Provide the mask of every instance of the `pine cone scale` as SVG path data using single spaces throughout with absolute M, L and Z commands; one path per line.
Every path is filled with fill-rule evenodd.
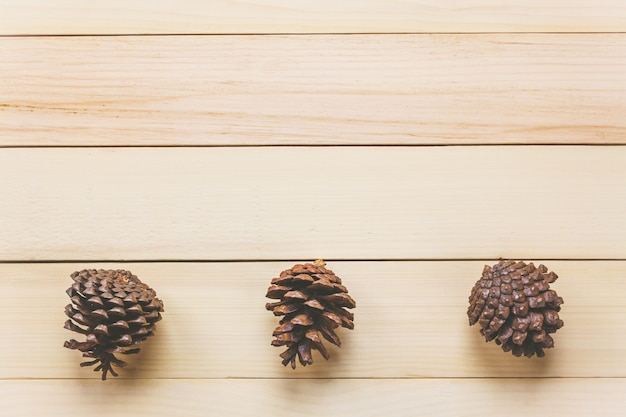
M 336 293 L 329 295 L 323 296 L 319 296 L 318 299 L 319 300 L 328 302 L 331 305 L 336 305 L 341 307 L 352 308 L 357 307 L 354 301 L 348 294 L 344 293 Z
M 274 331 L 272 335 L 276 336 L 280 334 L 290 332 L 294 329 L 295 325 L 295 324 L 289 321 L 282 324 L 277 327 Z
M 299 360 L 301 364 L 312 364 L 313 360 L 311 352 L 311 345 L 310 340 L 305 338 L 302 342 L 298 344 L 298 352 Z
M 334 331 L 334 327 L 336 327 L 336 323 L 329 320 L 322 319 L 319 323 L 319 329 L 323 337 L 330 342 L 337 346 L 341 346 L 341 342 L 339 338 Z
M 302 326 L 311 326 L 314 322 L 314 321 L 311 316 L 306 313 L 301 313 L 296 316 L 292 317 L 290 321 L 292 324 Z
M 319 310 L 325 310 L 325 308 L 318 300 L 314 299 L 315 300 L 308 300 L 303 304 L 314 309 Z

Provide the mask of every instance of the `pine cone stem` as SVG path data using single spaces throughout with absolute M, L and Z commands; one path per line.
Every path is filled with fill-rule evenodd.
M 99 363 L 101 364 L 94 368 L 94 372 L 102 371 L 102 380 L 106 380 L 107 373 L 109 373 L 115 377 L 119 376 L 118 375 L 113 368 L 113 364 L 118 367 L 122 367 L 126 366 L 126 362 L 120 360 L 116 358 L 113 354 L 105 352 L 101 354 L 95 353 L 86 353 L 82 356 L 89 357 L 94 357 L 99 356 L 94 360 L 80 363 L 80 366 L 83 367 L 92 366 Z

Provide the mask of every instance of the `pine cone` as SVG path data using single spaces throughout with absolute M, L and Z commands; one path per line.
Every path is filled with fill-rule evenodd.
M 354 308 L 356 303 L 348 294 L 348 289 L 341 284 L 341 279 L 330 270 L 326 269 L 323 261 L 319 260 L 314 263 L 298 264 L 282 272 L 278 278 L 273 279 L 265 297 L 281 301 L 266 304 L 266 308 L 278 316 L 283 316 L 273 334 L 276 338 L 272 342 L 272 346 L 287 346 L 287 350 L 280 354 L 283 365 L 291 364 L 292 369 L 296 368 L 296 355 L 303 366 L 313 363 L 311 349 L 317 349 L 327 361 L 329 354 L 322 342 L 321 337 L 340 347 L 340 339 L 333 330 L 340 326 L 350 329 L 354 328 L 354 315 L 343 307 Z
M 66 291 L 73 304 L 66 305 L 65 312 L 70 319 L 65 322 L 64 328 L 86 335 L 86 341 L 82 342 L 72 339 L 64 343 L 65 348 L 81 350 L 83 356 L 96 360 L 80 363 L 81 367 L 99 364 L 93 371 L 102 371 L 102 379 L 106 380 L 107 373 L 117 376 L 112 365 L 123 367 L 126 363 L 116 358 L 114 353 L 131 354 L 140 352 L 139 344 L 154 334 L 156 321 L 160 321 L 164 303 L 156 297 L 156 293 L 129 271 L 121 270 L 99 270 L 89 269 L 75 272 L 71 274 L 74 284 Z
M 523 354 L 529 358 L 536 354 L 539 358 L 545 355 L 543 349 L 554 347 L 554 342 L 550 334 L 555 332 L 564 325 L 558 314 L 563 300 L 549 285 L 559 277 L 553 272 L 549 272 L 545 265 L 540 265 L 536 269 L 532 262 L 528 265 L 521 261 L 501 261 L 493 267 L 485 266 L 481 277 L 473 287 L 469 300 L 470 305 L 467 312 L 471 326 L 478 322 L 481 328 L 480 332 L 487 341 L 495 340 L 505 352 L 512 351 L 512 354 L 519 357 Z

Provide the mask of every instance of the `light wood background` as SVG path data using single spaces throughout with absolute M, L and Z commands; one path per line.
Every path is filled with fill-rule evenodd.
M 626 303 L 626 5 L 620 1 L 328 1 L 142 1 L 0 0 L 0 406 L 2 416 L 260 416 L 473 416 L 480 415 L 623 416 L 626 408 Z M 103 382 L 91 370 L 79 367 L 80 355 L 61 346 L 72 334 L 62 328 L 71 271 L 88 267 L 129 269 L 157 290 L 166 307 L 156 335 L 116 378 Z M 561 316 L 566 321 L 544 359 L 517 358 L 482 340 L 477 329 L 467 326 L 467 295 L 485 265 L 503 257 L 544 263 L 561 277 L 552 285 L 565 300 Z M 316 355 L 313 367 L 285 369 L 269 341 L 277 320 L 263 308 L 270 279 L 293 264 L 321 257 L 343 280 L 357 302 L 355 330 L 341 332 L 342 348 L 332 348 L 330 362 Z

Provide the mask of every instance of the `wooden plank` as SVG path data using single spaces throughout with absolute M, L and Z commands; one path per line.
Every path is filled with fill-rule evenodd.
M 57 381 L 0 381 L 0 404 L 9 417 L 85 415 L 110 417 L 166 415 L 184 415 L 188 417 L 215 415 L 226 415 L 236 417 L 268 415 L 279 417 L 296 415 L 306 417 L 326 415 L 369 416 L 393 415 L 399 417 L 415 416 L 416 411 L 443 417 L 471 417 L 479 415 L 496 415 L 506 409 L 507 415 L 517 416 L 534 415 L 539 410 L 555 417 L 585 417 L 597 415 L 621 417 L 626 403 L 623 393 L 626 386 L 625 379 L 522 379 L 470 380 L 209 380 L 123 381 L 108 382 L 71 380 Z
M 626 34 L 583 35 L 579 34 L 547 35 L 487 35 L 292 36 L 0 38 L 0 146 L 101 145 L 419 144 L 604 143 L 626 143 Z
M 405 378 L 444 377 L 448 378 L 505 377 L 626 377 L 626 363 L 623 359 L 623 338 L 626 333 L 624 298 L 626 291 L 626 261 L 550 261 L 545 264 L 561 277 L 552 286 L 566 302 L 560 314 L 566 325 L 555 334 L 555 348 L 547 350 L 545 358 L 516 358 L 493 343 L 486 344 L 475 327 L 469 327 L 466 314 L 469 292 L 488 261 L 432 262 L 332 262 L 327 265 L 340 276 L 357 302 L 354 331 L 341 330 L 342 348 L 330 347 L 331 357 L 327 363 L 315 352 L 313 366 L 292 370 L 279 364 L 281 349 L 269 346 L 278 320 L 264 308 L 266 290 L 271 279 L 290 266 L 292 262 L 248 263 L 42 264 L 0 264 L 0 333 L 5 341 L 0 347 L 0 378 L 99 378 L 98 374 L 77 365 L 83 360 L 78 352 L 62 348 L 63 341 L 78 335 L 61 328 L 66 318 L 62 310 L 69 301 L 64 291 L 71 284 L 70 273 L 85 267 L 129 269 L 154 288 L 166 306 L 156 336 L 147 342 L 140 354 L 128 357 L 129 365 L 120 371 L 120 378 Z
M 504 2 L 457 0 L 442 2 L 435 1 L 399 0 L 334 1 L 272 0 L 242 2 L 231 0 L 158 0 L 154 1 L 92 0 L 88 5 L 72 0 L 5 0 L 0 3 L 0 35 L 28 34 L 175 34 L 186 33 L 341 33 L 464 32 L 525 32 L 529 31 L 550 32 L 617 32 L 626 29 L 626 8 L 622 2 L 611 0 L 554 0 L 548 4 L 539 0 L 516 0 Z
M 0 260 L 192 260 L 301 259 L 319 256 L 331 259 L 453 259 L 509 257 L 587 259 L 623 258 L 626 245 L 626 164 L 626 147 L 505 146 L 501 147 L 294 147 L 192 148 L 32 148 L 0 150 L 0 188 L 4 195 L 0 210 Z

